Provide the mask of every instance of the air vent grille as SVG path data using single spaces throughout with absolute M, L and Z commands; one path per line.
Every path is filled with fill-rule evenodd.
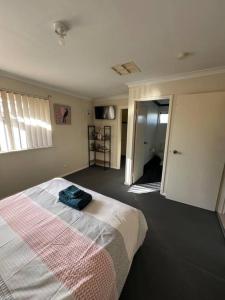
M 127 75 L 138 72 L 141 72 L 140 68 L 133 62 L 130 62 L 126 63 L 118 65 L 113 66 L 112 69 L 113 70 L 119 75 L 121 76 L 123 75 Z

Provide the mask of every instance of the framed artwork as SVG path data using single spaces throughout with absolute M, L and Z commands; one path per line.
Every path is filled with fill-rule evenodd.
M 55 123 L 61 125 L 71 125 L 71 107 L 66 105 L 56 104 L 54 104 L 54 109 Z

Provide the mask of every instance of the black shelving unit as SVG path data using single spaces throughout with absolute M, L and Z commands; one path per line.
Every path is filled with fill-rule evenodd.
M 111 126 L 105 126 L 100 128 L 93 125 L 89 125 L 88 128 L 88 147 L 89 167 L 90 167 L 94 165 L 102 166 L 105 168 L 103 169 L 111 168 Z

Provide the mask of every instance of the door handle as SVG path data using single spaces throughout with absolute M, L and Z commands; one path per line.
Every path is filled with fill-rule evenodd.
M 144 141 L 144 145 L 148 144 L 148 142 Z
M 176 150 L 173 150 L 173 154 L 182 154 L 182 153 Z

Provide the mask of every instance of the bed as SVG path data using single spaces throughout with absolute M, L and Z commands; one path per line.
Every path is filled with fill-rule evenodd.
M 109 300 L 118 299 L 128 274 L 134 255 L 144 241 L 147 229 L 146 221 L 141 211 L 118 201 L 82 187 L 75 185 L 92 195 L 93 200 L 86 208 L 80 211 L 71 208 L 58 201 L 58 193 L 73 183 L 61 178 L 56 178 L 0 201 L 0 299 L 8 300 L 15 299 L 56 299 Z

